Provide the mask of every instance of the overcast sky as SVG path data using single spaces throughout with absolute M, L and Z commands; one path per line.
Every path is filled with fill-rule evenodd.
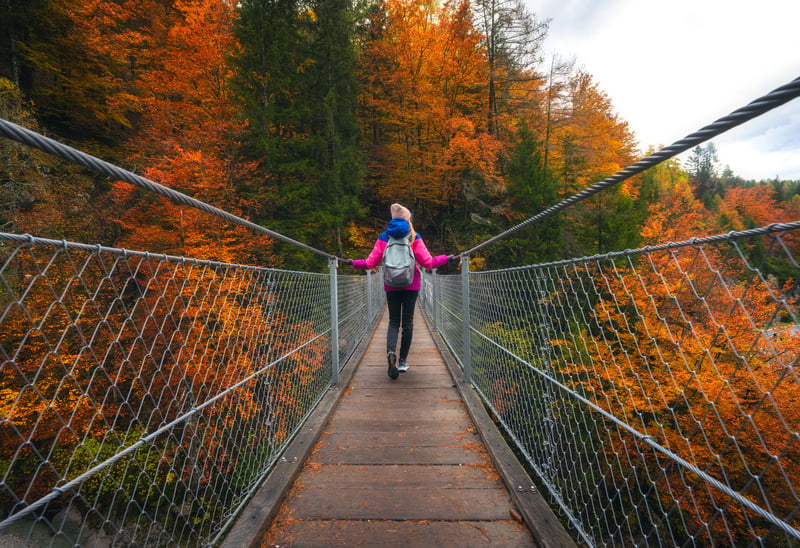
M 545 42 L 548 58 L 554 53 L 563 58 L 574 57 L 577 65 L 593 76 L 600 89 L 611 98 L 616 112 L 630 124 L 644 152 L 649 145 L 668 145 L 780 86 L 800 77 L 800 0 L 606 0 L 525 0 L 531 12 L 541 19 L 551 18 L 550 29 Z M 754 179 L 771 178 L 800 179 L 800 98 L 712 139 L 717 148 L 720 167 L 729 166 L 737 176 Z

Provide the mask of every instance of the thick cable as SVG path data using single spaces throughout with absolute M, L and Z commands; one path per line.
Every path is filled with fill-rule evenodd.
M 162 196 L 174 202 L 192 207 L 249 229 L 330 259 L 336 257 L 332 255 L 273 231 L 240 217 L 152 181 L 93 156 L 75 149 L 3 119 L 0 119 L 0 135 L 45 152 L 57 157 L 94 170 L 114 179 L 124 181 Z
M 646 254 L 656 251 L 671 250 L 686 247 L 698 247 L 706 244 L 746 238 L 755 236 L 786 232 L 800 229 L 800 220 L 787 223 L 774 223 L 770 225 L 739 231 L 733 231 L 705 237 L 697 237 L 678 242 L 668 242 L 663 244 L 651 245 L 636 249 L 629 249 L 622 251 L 616 251 L 570 259 L 566 259 L 544 263 L 539 263 L 532 265 L 526 265 L 497 270 L 493 272 L 508 272 L 531 269 L 538 270 L 567 265 L 572 265 L 617 258 Z
M 567 208 L 679 154 L 680 154 L 743 123 L 759 116 L 800 96 L 800 76 L 791 82 L 782 86 L 723 117 L 678 141 L 648 156 L 553 206 L 470 249 L 462 254 L 469 255 L 528 226 Z
M 677 464 L 701 478 L 715 488 L 795 539 L 800 541 L 800 531 L 796 528 L 779 517 L 762 508 L 697 466 L 688 461 L 673 451 L 655 441 L 652 435 L 641 432 L 631 425 L 605 410 L 580 394 L 554 378 L 548 373 L 491 339 L 477 329 L 470 327 L 471 332 L 521 363 L 541 377 L 574 399 L 579 401 L 653 449 L 667 457 Z M 492 405 L 484 394 L 483 399 L 487 404 Z

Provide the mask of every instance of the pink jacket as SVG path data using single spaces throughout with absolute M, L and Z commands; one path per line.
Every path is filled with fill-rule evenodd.
M 416 259 L 417 265 L 413 282 L 408 286 L 404 288 L 395 288 L 384 285 L 385 291 L 408 290 L 419 290 L 421 287 L 421 274 L 419 269 L 419 265 L 427 269 L 439 268 L 448 262 L 448 256 L 444 255 L 432 256 L 422 240 L 421 236 L 417 234 L 415 240 L 412 242 L 411 247 Z M 375 268 L 381 264 L 383 253 L 388 243 L 388 239 L 383 232 L 376 241 L 374 246 L 367 259 L 354 260 L 352 266 L 357 269 L 361 269 L 365 270 Z

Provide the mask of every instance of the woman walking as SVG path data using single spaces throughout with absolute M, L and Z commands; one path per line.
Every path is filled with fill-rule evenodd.
M 413 281 L 405 287 L 392 287 L 384 283 L 389 313 L 389 326 L 387 336 L 387 356 L 389 377 L 394 380 L 399 376 L 399 372 L 408 371 L 407 359 L 413 336 L 413 321 L 416 302 L 421 285 L 421 275 L 417 264 L 427 269 L 437 268 L 458 257 L 445 255 L 431 256 L 420 235 L 415 232 L 412 224 L 410 211 L 402 205 L 394 203 L 390 207 L 392 219 L 388 224 L 385 231 L 379 235 L 367 259 L 349 260 L 344 261 L 357 269 L 371 269 L 381 265 L 384 253 L 390 240 L 405 238 L 409 239 L 415 260 Z M 399 354 L 396 349 L 399 332 L 402 326 Z

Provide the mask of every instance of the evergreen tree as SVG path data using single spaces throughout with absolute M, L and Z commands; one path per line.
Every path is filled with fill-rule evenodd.
M 236 74 L 235 83 L 243 104 L 244 117 L 248 123 L 248 130 L 242 142 L 242 153 L 244 157 L 258 161 L 258 170 L 249 181 L 242 182 L 239 192 L 248 197 L 252 205 L 247 213 L 251 219 L 277 230 L 284 228 L 277 223 L 283 204 L 296 198 L 292 193 L 292 188 L 297 180 L 303 180 L 304 165 L 298 161 L 297 144 L 302 138 L 300 107 L 297 102 L 306 55 L 301 38 L 301 22 L 297 0 L 243 0 L 240 4 L 235 32 L 242 48 L 234 60 Z
M 360 152 L 360 133 L 357 115 L 358 89 L 356 70 L 357 54 L 354 41 L 355 19 L 351 0 L 314 0 L 313 7 L 316 17 L 311 50 L 314 57 L 311 73 L 310 102 L 312 109 L 310 152 L 318 177 L 316 190 L 319 206 L 312 213 L 311 223 L 318 228 L 320 238 L 328 244 L 330 250 L 339 255 L 343 255 L 342 226 L 361 215 L 360 196 L 363 163 Z
M 626 249 L 633 249 L 639 247 L 641 242 L 640 232 L 644 217 L 637 208 L 637 203 L 633 196 L 622 188 L 613 188 L 600 195 L 604 206 L 598 208 L 598 252 L 622 251 Z
M 696 199 L 702 200 L 707 208 L 711 208 L 713 201 L 715 195 L 722 193 L 722 189 L 717 172 L 717 167 L 718 161 L 716 148 L 713 142 L 709 142 L 706 147 L 699 145 L 694 148 L 688 160 L 688 166 L 687 170 L 690 175 Z
M 341 226 L 359 213 L 357 200 L 362 169 L 356 113 L 357 91 L 355 72 L 355 14 L 350 0 L 314 1 L 309 4 L 295 0 L 243 0 L 240 5 L 237 32 L 242 48 L 235 60 L 238 72 L 238 83 L 250 129 L 243 151 L 244 157 L 259 160 L 258 173 L 240 189 L 252 199 L 251 218 L 273 229 L 323 250 L 341 254 Z M 286 259 L 290 264 L 299 266 L 308 260 L 305 255 Z
M 41 3 L 41 0 L 6 0 L 0 3 L 0 48 L 0 74 L 10 80 L 16 88 L 21 88 L 21 78 L 23 67 L 23 58 L 19 47 L 20 43 L 26 43 L 30 28 L 33 23 L 33 9 L 36 4 Z
M 518 133 L 517 141 L 508 161 L 507 167 L 508 195 L 512 212 L 512 220 L 520 222 L 526 218 L 530 218 L 559 202 L 557 183 L 544 166 L 541 143 L 534 133 L 526 127 L 522 127 Z M 528 264 L 551 261 L 561 257 L 562 251 L 560 244 L 562 221 L 557 213 L 523 229 L 510 238 L 502 253 L 494 260 L 499 260 L 503 256 L 504 266 Z

